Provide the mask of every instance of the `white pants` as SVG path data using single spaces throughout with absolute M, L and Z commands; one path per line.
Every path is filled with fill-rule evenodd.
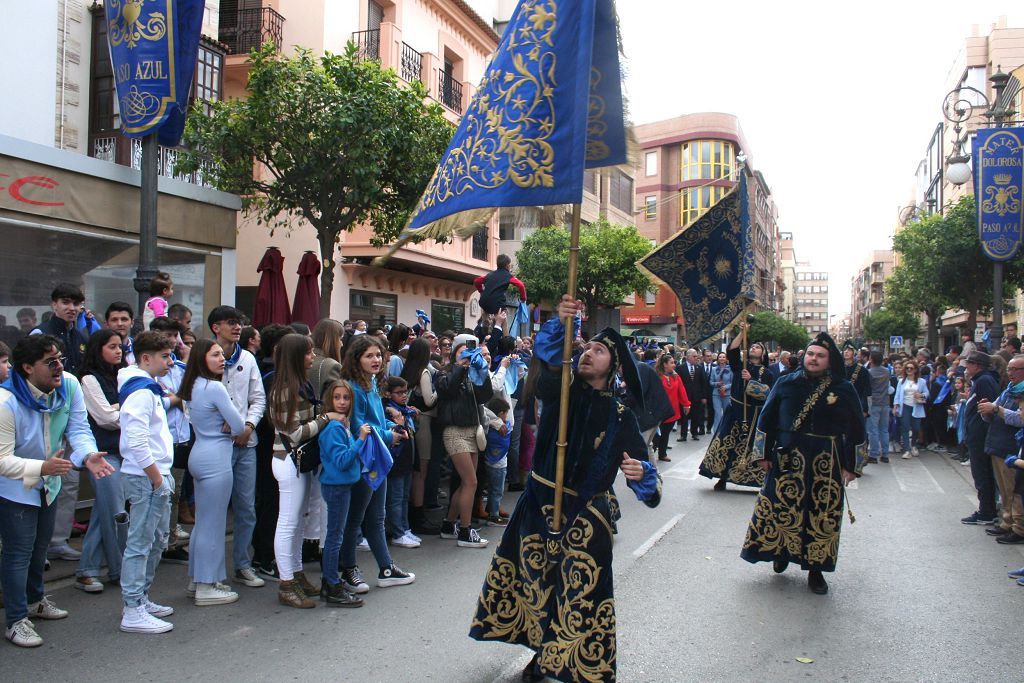
M 279 485 L 279 513 L 274 540 L 274 549 L 277 566 L 282 581 L 290 581 L 294 579 L 294 573 L 302 570 L 302 547 L 306 518 L 307 506 L 314 506 L 318 511 L 321 504 L 319 490 L 319 486 L 311 486 L 318 481 L 307 473 L 298 473 L 292 460 L 287 457 L 283 459 L 274 457 L 272 463 L 272 471 Z

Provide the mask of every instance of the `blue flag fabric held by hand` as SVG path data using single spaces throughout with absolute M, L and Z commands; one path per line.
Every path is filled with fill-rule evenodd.
M 374 429 L 366 438 L 360 447 L 358 454 L 361 465 L 362 476 L 371 489 L 376 491 L 385 480 L 393 465 L 393 459 L 389 449 L 379 433 Z

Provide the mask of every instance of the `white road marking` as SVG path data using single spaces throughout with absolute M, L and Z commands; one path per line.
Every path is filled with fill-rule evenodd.
M 909 461 L 905 464 L 893 462 L 890 469 L 902 492 L 909 493 L 935 493 L 944 494 L 945 492 L 925 466 L 918 460 L 916 465 Z M 920 476 L 918 472 L 924 472 L 924 477 Z
M 695 481 L 699 475 L 699 467 L 700 463 L 703 459 L 703 453 L 698 453 L 694 455 L 688 456 L 675 465 L 661 473 L 663 478 L 668 478 L 687 481 Z
M 683 517 L 685 513 L 677 513 L 667 522 L 631 554 L 637 560 L 653 548 L 655 544 L 671 530 Z

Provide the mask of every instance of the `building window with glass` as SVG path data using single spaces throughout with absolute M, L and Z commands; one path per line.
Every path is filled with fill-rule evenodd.
M 370 328 L 383 327 L 389 324 L 394 326 L 397 322 L 397 296 L 367 291 L 350 290 L 350 310 L 349 317 L 353 320 L 365 320 Z
M 681 225 L 687 225 L 695 220 L 722 199 L 730 188 L 714 186 L 704 186 L 706 187 L 684 188 L 681 192 Z
M 193 94 L 195 99 L 202 103 L 203 109 L 208 116 L 212 113 L 212 104 L 220 100 L 222 92 L 222 79 L 223 53 L 212 49 L 206 45 L 201 43 L 198 50 Z
M 682 167 L 681 176 L 682 181 L 695 180 L 707 180 L 731 177 L 734 165 L 734 148 L 731 142 L 720 140 L 694 140 L 682 143 L 681 156 Z
M 650 151 L 645 154 L 645 176 L 653 176 L 658 174 L 657 151 Z
M 657 217 L 657 196 L 645 196 L 645 219 L 651 220 Z
M 633 205 L 634 185 L 633 179 L 628 176 L 620 170 L 616 168 L 611 170 L 609 177 L 609 202 L 611 206 L 621 211 L 628 213 L 632 212 Z

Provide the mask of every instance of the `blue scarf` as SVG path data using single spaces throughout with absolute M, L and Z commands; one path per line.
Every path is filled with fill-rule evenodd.
M 511 398 L 516 391 L 520 383 L 520 368 L 524 369 L 528 366 L 525 362 L 519 359 L 512 359 L 506 371 L 505 380 L 505 386 L 507 393 Z
M 146 376 L 145 377 L 137 376 L 127 380 L 119 390 L 118 395 L 119 405 L 123 406 L 127 398 L 132 394 L 140 390 L 147 390 L 152 391 L 157 397 L 162 397 L 166 394 L 163 389 L 152 377 Z
M 57 412 L 64 407 L 67 397 L 66 389 L 64 383 L 57 387 L 54 393 L 53 405 L 48 407 L 46 396 L 37 399 L 32 393 L 28 383 L 18 371 L 11 371 L 7 381 L 0 385 L 3 388 L 11 392 L 19 403 L 25 407 L 37 412 L 49 414 Z
M 235 349 L 231 357 L 225 361 L 226 369 L 234 366 L 240 359 L 241 347 L 239 343 L 235 343 Z
M 1007 386 L 1005 392 L 1011 399 L 1020 399 L 1024 394 L 1024 381 L 1023 381 Z
M 459 360 L 470 358 L 469 377 L 474 385 L 481 386 L 489 380 L 487 363 L 482 354 L 482 349 L 478 347 L 471 349 L 466 349 L 460 352 L 459 356 Z

